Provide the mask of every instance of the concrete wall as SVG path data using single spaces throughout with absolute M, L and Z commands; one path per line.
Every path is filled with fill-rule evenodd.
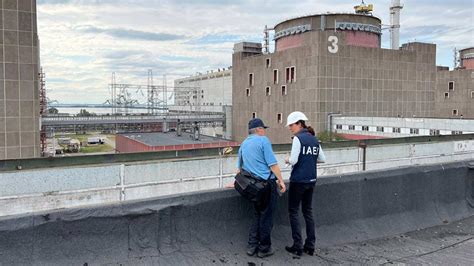
M 436 96 L 435 98 L 436 110 L 435 117 L 458 118 L 460 117 L 474 119 L 474 70 L 470 69 L 458 69 L 451 71 L 438 71 L 437 76 Z M 450 82 L 454 82 L 453 90 L 450 90 L 449 85 Z M 454 110 L 457 110 L 456 114 L 454 114 Z M 444 95 L 448 92 L 448 96 Z
M 310 118 L 309 124 L 315 127 L 318 132 L 326 129 L 327 113 L 339 112 L 347 116 L 411 117 L 415 115 L 419 117 L 430 117 L 434 115 L 434 107 L 436 72 L 435 58 L 436 46 L 432 44 L 414 43 L 406 44 L 399 50 L 360 47 L 347 45 L 345 31 L 327 32 L 314 30 L 303 34 L 304 42 L 302 46 L 267 55 L 244 57 L 238 53 L 233 54 L 233 132 L 235 141 L 242 141 L 247 135 L 247 124 L 254 112 L 270 126 L 268 134 L 275 143 L 291 143 L 290 134 L 283 124 L 290 113 L 297 110 L 302 111 Z M 285 69 L 292 66 L 296 67 L 296 81 L 286 82 Z M 329 40 L 330 35 L 338 38 L 338 49 L 334 51 L 333 42 Z M 273 72 L 276 68 L 278 72 L 278 84 L 273 83 Z M 249 84 L 248 79 L 250 72 L 254 75 L 254 84 Z M 287 95 L 282 94 L 281 86 L 287 86 Z M 271 59 L 271 66 L 266 68 L 266 58 Z M 277 119 L 279 113 L 284 118 L 281 124 Z M 270 87 L 271 95 L 266 95 L 266 87 Z M 251 91 L 247 97 L 247 89 Z
M 158 198 L 103 206 L 40 213 L 28 216 L 0 218 L 0 264 L 11 265 L 35 264 L 86 265 L 119 264 L 188 265 L 237 264 L 247 264 L 250 259 L 244 254 L 253 208 L 250 203 L 238 195 L 236 191 L 229 189 Z M 318 180 L 313 199 L 317 240 L 317 248 L 323 248 L 339 244 L 341 252 L 348 252 L 344 244 L 376 239 L 397 237 L 393 249 L 405 248 L 404 233 L 455 222 L 474 215 L 474 169 L 465 162 L 427 166 L 417 166 L 388 171 L 378 171 L 347 175 L 338 175 Z M 273 246 L 277 249 L 277 255 L 268 259 L 270 264 L 293 264 L 304 261 L 310 264 L 309 255 L 296 261 L 285 253 L 286 263 L 282 263 L 281 248 L 288 244 L 291 234 L 288 220 L 287 193 L 278 199 L 272 235 Z M 450 246 L 434 244 L 422 238 L 414 238 L 422 250 L 429 245 L 435 252 Z M 456 234 L 442 230 L 429 236 L 435 238 L 442 238 L 442 234 Z M 413 249 L 409 254 L 414 257 L 428 254 Z M 457 236 L 469 237 L 469 229 Z M 153 177 L 144 177 L 142 181 L 152 181 Z
M 76 207 L 102 203 L 109 203 L 147 198 L 210 189 L 221 188 L 233 182 L 236 169 L 236 156 L 219 156 L 217 157 L 204 157 L 192 159 L 164 160 L 139 163 L 131 163 L 60 168 L 51 168 L 39 170 L 29 170 L 0 173 L 0 216 L 36 212 L 45 210 Z M 365 169 L 369 170 L 386 169 L 396 167 L 423 164 L 435 164 L 470 159 L 474 158 L 474 140 L 427 143 L 382 145 L 369 146 L 366 151 Z M 364 170 L 364 152 L 362 148 L 350 148 L 325 149 L 327 163 L 318 166 L 318 173 L 320 177 L 356 172 Z M 276 154 L 285 179 L 289 179 L 290 169 L 283 164 L 286 152 Z
M 38 71 L 39 54 L 36 15 L 36 0 L 2 0 L 0 4 L 0 26 L 0 160 L 7 159 L 27 158 L 38 157 L 40 153 L 39 136 L 39 110 Z

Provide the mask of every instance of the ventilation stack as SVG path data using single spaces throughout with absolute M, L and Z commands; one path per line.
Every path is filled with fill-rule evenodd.
M 400 2 L 400 0 L 392 0 L 391 3 L 390 9 L 391 21 L 390 31 L 391 35 L 391 49 L 397 50 L 399 49 L 400 23 L 400 14 L 401 10 L 403 7 Z

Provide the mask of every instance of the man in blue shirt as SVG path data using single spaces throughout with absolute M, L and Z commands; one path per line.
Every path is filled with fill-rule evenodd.
M 273 255 L 274 252 L 271 246 L 271 232 L 273 225 L 273 214 L 275 209 L 278 196 L 278 188 L 282 194 L 286 191 L 286 187 L 283 181 L 280 169 L 273 152 L 270 140 L 265 136 L 266 132 L 266 127 L 261 119 L 256 118 L 249 121 L 249 137 L 242 143 L 238 153 L 238 165 L 239 170 L 244 170 L 258 177 L 267 182 L 267 187 L 266 195 L 260 202 L 256 202 L 254 206 L 255 210 L 255 215 L 250 229 L 247 253 L 250 257 L 256 254 L 261 258 Z

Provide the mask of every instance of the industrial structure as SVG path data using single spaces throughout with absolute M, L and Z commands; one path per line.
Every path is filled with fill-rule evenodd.
M 242 141 L 247 135 L 247 121 L 253 117 L 263 118 L 273 129 L 268 132 L 274 143 L 288 143 L 290 139 L 283 125 L 286 115 L 295 110 L 304 111 L 311 119 L 310 123 L 319 131 L 328 130 L 331 117 L 338 114 L 355 117 L 430 117 L 474 119 L 474 47 L 456 51 L 455 70 L 436 66 L 436 45 L 416 42 L 399 45 L 400 13 L 403 7 L 399 0 L 391 1 L 390 11 L 391 25 L 382 28 L 382 21 L 373 15 L 374 5 L 362 3 L 354 7 L 355 13 L 328 13 L 305 16 L 283 21 L 274 27 L 265 26 L 263 43 L 242 42 L 234 45 L 233 66 L 174 80 L 174 86 L 168 86 L 165 74 L 158 86 L 152 69 L 148 69 L 146 84 L 119 83 L 114 72 L 109 85 L 110 99 L 100 105 L 72 105 L 90 108 L 109 108 L 109 114 L 90 117 L 65 116 L 59 117 L 48 117 L 47 109 L 50 102 L 46 96 L 45 73 L 39 69 L 39 47 L 36 26 L 36 1 L 7 1 L 2 6 L 4 46 L 0 64 L 4 69 L 0 81 L 0 126 L 0 159 L 11 159 L 37 157 L 46 149 L 46 138 L 56 131 L 84 132 L 92 130 L 112 132 L 159 132 L 178 131 L 227 139 Z M 390 31 L 391 49 L 381 49 L 381 35 L 384 28 Z M 270 49 L 270 37 L 273 30 L 274 49 Z M 63 106 L 57 102 L 49 106 Z
M 233 135 L 236 141 L 242 141 L 247 135 L 246 122 L 253 117 L 262 118 L 271 128 L 268 133 L 274 143 L 290 143 L 290 136 L 284 124 L 287 115 L 296 110 L 302 111 L 310 117 L 309 124 L 313 125 L 318 132 L 327 130 L 329 118 L 335 114 L 359 117 L 454 117 L 474 118 L 474 99 L 473 75 L 470 69 L 472 58 L 472 49 L 460 50 L 463 67 L 451 71 L 445 68 L 436 66 L 436 45 L 417 42 L 406 43 L 399 47 L 400 10 L 404 7 L 398 1 L 393 1 L 390 9 L 392 25 L 390 27 L 392 49 L 381 49 L 382 23 L 380 19 L 372 15 L 373 6 L 363 4 L 355 7 L 356 13 L 328 13 L 305 16 L 283 21 L 274 27 L 275 52 L 267 54 L 262 49 L 261 44 L 246 42 L 235 44 L 233 58 Z
M 165 113 L 167 114 L 149 115 L 105 115 L 81 117 L 82 116 L 50 116 L 42 117 L 41 121 L 46 132 L 77 132 L 100 131 L 113 133 L 120 132 L 136 132 L 134 131 L 151 132 L 157 131 L 161 132 L 177 131 L 178 127 L 181 131 L 194 130 L 196 125 L 200 131 L 202 127 L 217 127 L 215 126 L 225 127 L 226 121 L 226 116 L 222 113 L 200 113 L 196 114 L 190 113 Z
M 222 112 L 224 106 L 232 106 L 232 68 L 228 67 L 227 69 L 221 69 L 208 71 L 206 74 L 201 73 L 188 77 L 174 80 L 174 93 L 175 107 L 174 105 L 171 110 L 201 111 Z
M 458 119 L 436 118 L 406 118 L 384 117 L 355 117 L 333 116 L 330 122 L 331 131 L 337 133 L 337 135 L 346 139 L 350 139 L 354 140 L 361 139 L 386 138 L 414 137 L 419 136 L 461 135 L 462 134 L 474 134 L 474 119 Z
M 194 133 L 182 133 L 176 134 L 159 132 L 145 133 L 141 132 L 120 134 L 116 135 L 115 145 L 117 153 L 128 153 L 152 151 L 175 151 L 196 149 L 219 148 L 229 147 L 238 145 L 238 143 L 223 139 L 200 135 L 197 129 Z
M 435 109 L 435 117 L 452 118 L 467 118 L 474 119 L 474 47 L 472 48 L 468 48 L 460 51 L 460 66 L 451 71 L 446 67 L 438 67 L 436 74 L 437 81 L 436 86 Z
M 228 122 L 222 126 L 204 127 L 200 127 L 203 134 L 215 137 L 222 137 L 228 139 L 232 138 L 231 118 L 232 106 L 232 67 L 208 71 L 205 73 L 197 73 L 191 76 L 175 80 L 173 92 L 174 100 L 174 105 L 168 107 L 170 112 L 192 112 L 196 114 L 209 112 L 214 113 L 221 113 L 225 115 Z
M 0 14 L 3 22 L 0 26 L 0 36 L 3 44 L 0 50 L 0 160 L 37 157 L 40 155 L 40 102 L 38 77 L 39 69 L 39 44 L 37 32 L 36 11 L 36 0 L 26 1 L 4 1 L 0 8 Z

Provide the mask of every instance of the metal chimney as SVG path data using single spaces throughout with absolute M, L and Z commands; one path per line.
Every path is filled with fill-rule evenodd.
M 403 7 L 400 2 L 400 0 L 392 0 L 391 3 L 390 9 L 391 21 L 390 31 L 391 35 L 391 49 L 397 50 L 399 49 L 400 21 L 400 12 Z

